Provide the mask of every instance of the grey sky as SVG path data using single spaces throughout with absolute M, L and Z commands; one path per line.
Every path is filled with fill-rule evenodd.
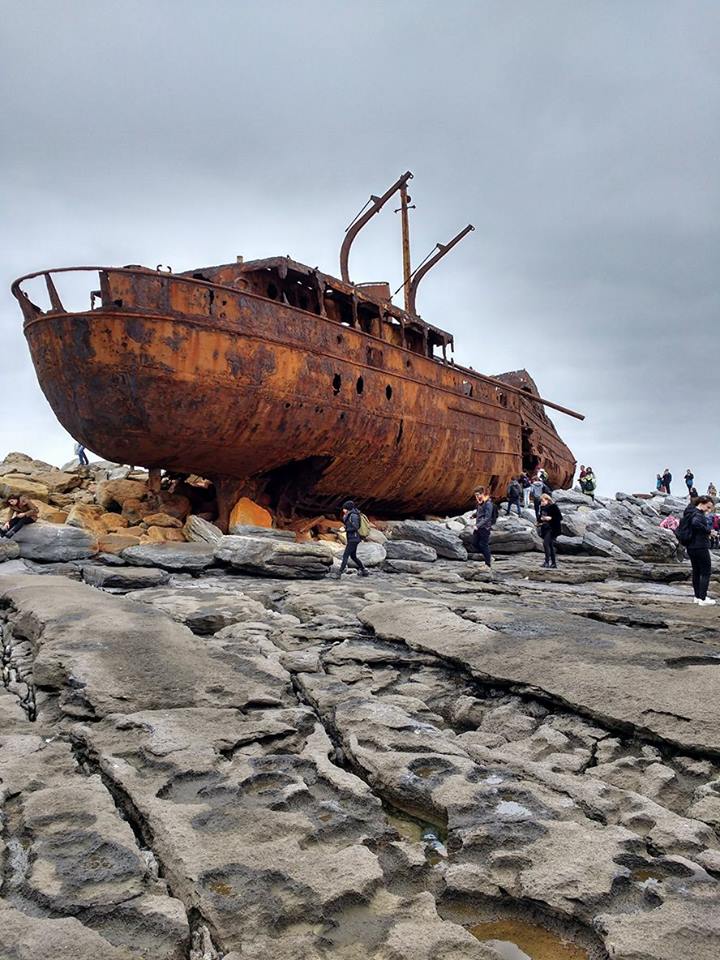
M 166 263 L 177 269 L 285 253 L 335 274 L 343 230 L 371 193 L 381 193 L 405 169 L 414 170 L 412 228 L 414 264 L 471 220 L 477 228 L 424 283 L 417 302 L 424 319 L 455 332 L 457 360 L 489 374 L 527 366 L 545 396 L 588 414 L 583 425 L 557 414 L 554 421 L 580 461 L 594 465 L 603 491 L 647 489 L 657 471 L 668 464 L 678 478 L 690 464 L 701 486 L 720 481 L 720 456 L 713 431 L 717 410 L 720 231 L 720 3 L 631 0 L 480 0 L 355 2 L 180 0 L 147 2 L 3 0 L 0 57 L 2 127 L 0 186 L 4 231 L 0 304 L 4 349 L 0 357 L 0 453 L 17 448 L 59 463 L 71 456 L 71 441 L 57 424 L 36 382 L 9 285 L 14 276 L 44 267 L 91 263 Z M 399 220 L 388 207 L 360 237 L 350 260 L 353 280 L 400 279 Z

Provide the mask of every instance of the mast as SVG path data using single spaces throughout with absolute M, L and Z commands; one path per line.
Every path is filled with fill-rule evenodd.
M 405 182 L 400 189 L 401 204 L 402 240 L 403 278 L 404 307 L 406 312 L 410 313 L 410 296 L 411 264 L 408 208 L 410 198 L 407 191 L 407 186 Z

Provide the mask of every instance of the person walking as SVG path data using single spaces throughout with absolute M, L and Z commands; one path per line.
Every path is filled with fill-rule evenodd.
M 519 517 L 522 516 L 521 512 L 520 501 L 522 494 L 522 488 L 520 478 L 517 479 L 513 478 L 508 485 L 507 492 L 507 506 L 506 515 L 509 515 L 513 506 L 515 506 Z
M 578 482 L 581 490 L 584 494 L 584 483 L 586 474 L 586 470 L 585 466 L 581 464 L 579 470 L 578 478 Z
M 28 498 L 23 495 L 12 495 L 6 500 L 6 505 L 10 510 L 10 517 L 0 529 L 0 537 L 12 539 L 17 532 L 24 526 L 34 523 L 38 516 L 38 508 Z
M 89 462 L 84 445 L 80 442 L 76 442 L 74 448 L 75 454 L 79 461 L 79 466 L 88 466 Z
M 541 477 L 537 475 L 532 482 L 531 487 L 531 494 L 537 522 L 540 515 L 540 499 L 543 493 L 546 492 L 546 487 Z
M 343 503 L 342 516 L 347 540 L 345 550 L 342 557 L 340 570 L 336 576 L 339 580 L 345 571 L 350 560 L 356 565 L 360 576 L 366 577 L 370 574 L 357 556 L 357 550 L 362 538 L 360 532 L 361 519 L 359 510 L 351 499 Z
M 490 537 L 492 529 L 493 513 L 493 504 L 488 492 L 481 486 L 474 491 L 477 506 L 476 511 L 475 527 L 472 540 L 473 552 L 481 554 L 488 568 L 492 568 L 492 558 L 490 550 Z
M 669 496 L 671 492 L 670 485 L 672 481 L 672 475 L 668 467 L 666 467 L 663 473 L 662 478 L 662 482 L 664 490 Z
M 717 497 L 717 489 L 713 482 L 711 481 L 708 486 L 707 491 L 707 495 L 713 497 L 713 498 Z
M 686 471 L 684 478 L 688 491 L 689 495 L 692 496 L 691 491 L 694 485 L 694 474 L 689 467 Z
M 556 568 L 555 540 L 561 533 L 562 514 L 558 506 L 553 500 L 550 494 L 544 493 L 540 499 L 540 514 L 538 521 L 543 542 L 545 555 L 544 568 Z
M 694 595 L 694 603 L 701 605 L 716 605 L 716 600 L 706 597 L 711 573 L 710 542 L 710 533 L 713 523 L 712 514 L 714 507 L 713 499 L 708 496 L 699 496 L 697 500 L 686 507 L 678 530 L 679 538 L 686 548 L 691 563 Z

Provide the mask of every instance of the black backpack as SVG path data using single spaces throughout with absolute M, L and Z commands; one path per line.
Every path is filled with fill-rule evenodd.
M 492 510 L 491 525 L 495 525 L 499 515 L 499 508 L 497 503 L 493 499 L 492 504 Z
M 692 514 L 688 512 L 683 514 L 678 527 L 674 531 L 677 538 L 680 544 L 685 547 L 689 546 L 693 538 L 692 521 Z

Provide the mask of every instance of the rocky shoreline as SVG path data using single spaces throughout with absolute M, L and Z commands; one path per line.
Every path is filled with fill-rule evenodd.
M 379 524 L 363 548 L 373 576 L 330 579 L 339 548 L 333 540 L 239 523 L 229 536 L 187 513 L 163 529 L 156 519 L 179 505 L 135 497 L 98 503 L 112 483 L 143 483 L 142 479 L 86 477 L 64 491 L 32 461 L 18 456 L 4 463 L 0 484 L 44 483 L 45 521 L 23 530 L 0 564 L 0 621 L 5 689 L 0 688 L 0 768 L 3 827 L 0 957 L 127 960 L 332 960 L 489 960 L 511 956 L 499 942 L 542 944 L 536 956 L 569 960 L 714 960 L 720 953 L 720 626 L 715 609 L 694 607 L 676 539 L 658 523 L 685 501 L 622 495 L 595 503 L 572 491 L 555 495 L 565 516 L 559 569 L 543 571 L 532 516 L 501 518 L 493 533 L 494 575 L 469 555 L 469 517 Z M 129 529 L 132 509 L 141 533 L 103 532 L 117 517 Z M 181 531 L 182 539 L 159 539 L 153 528 Z M 137 537 L 124 545 L 107 537 Z

